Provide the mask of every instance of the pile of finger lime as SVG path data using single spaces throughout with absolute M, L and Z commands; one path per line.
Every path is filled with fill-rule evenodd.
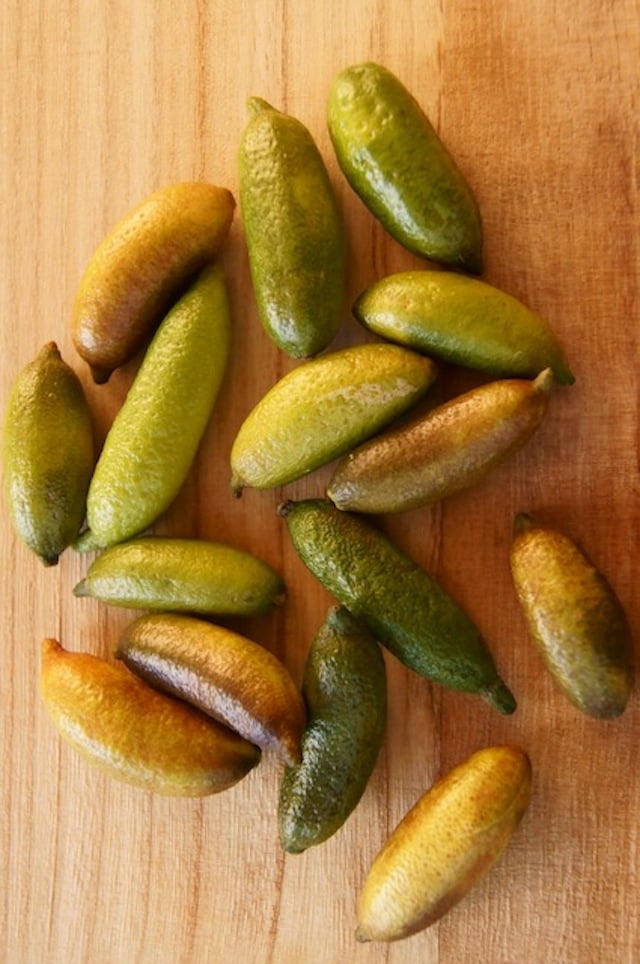
M 545 320 L 514 297 L 482 280 L 482 220 L 469 185 L 412 94 L 383 66 L 368 62 L 341 70 L 328 92 L 328 129 L 340 172 L 393 240 L 425 261 L 424 267 L 381 277 L 355 300 L 352 313 L 371 339 L 332 352 L 342 320 L 349 257 L 345 229 L 325 162 L 303 123 L 253 96 L 238 153 L 238 199 L 259 319 L 274 346 L 298 362 L 247 412 L 230 451 L 229 480 L 232 491 L 278 489 L 335 462 L 328 486 L 317 498 L 282 501 L 278 511 L 295 553 L 335 600 L 309 649 L 301 688 L 283 662 L 255 641 L 216 623 L 216 618 L 256 616 L 285 605 L 289 587 L 264 559 L 226 543 L 153 534 L 154 525 L 172 505 L 191 470 L 220 391 L 230 355 L 232 320 L 222 252 L 237 204 L 229 189 L 200 182 L 173 183 L 141 200 L 97 247 L 78 288 L 71 319 L 73 346 L 96 384 L 106 386 L 113 371 L 139 357 L 139 366 L 96 458 L 92 413 L 79 376 L 51 340 L 15 378 L 4 419 L 3 460 L 7 502 L 17 536 L 49 567 L 67 550 L 94 554 L 74 593 L 142 612 L 125 628 L 111 660 L 67 650 L 54 638 L 42 643 L 41 696 L 62 738 L 111 776 L 148 791 L 182 797 L 216 793 L 235 784 L 272 751 L 283 763 L 277 820 L 282 848 L 292 854 L 321 844 L 341 828 L 363 796 L 385 736 L 387 705 L 386 651 L 432 683 L 479 696 L 502 714 L 514 713 L 517 704 L 474 622 L 446 590 L 381 531 L 374 517 L 434 504 L 476 483 L 528 442 L 544 419 L 555 394 L 574 382 L 563 348 Z M 412 935 L 440 919 L 500 856 L 529 804 L 532 766 L 524 748 L 498 745 L 481 748 L 428 788 L 376 856 L 359 894 L 356 937 L 363 941 L 392 941 Z M 570 538 L 520 511 L 515 521 L 510 561 L 514 590 L 540 654 L 563 694 L 584 713 L 603 720 L 623 713 L 633 685 L 632 642 L 626 617 L 610 584 Z M 440 404 L 430 404 L 429 389 L 449 365 L 478 372 L 479 385 Z

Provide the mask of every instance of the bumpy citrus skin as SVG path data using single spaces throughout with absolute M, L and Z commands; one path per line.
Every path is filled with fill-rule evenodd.
M 260 98 L 254 97 L 248 101 L 251 117 L 243 133 L 239 151 L 239 199 L 246 236 L 250 268 L 260 317 L 267 332 L 277 346 L 295 358 L 312 357 L 327 347 L 338 331 L 343 306 L 346 269 L 346 241 L 339 209 L 323 159 L 309 131 L 299 120 L 275 109 Z
M 339 165 L 354 190 L 395 239 L 412 252 L 429 259 L 480 274 L 482 267 L 482 226 L 478 206 L 467 182 L 416 100 L 391 72 L 376 63 L 364 63 L 348 67 L 337 75 L 331 87 L 328 106 L 328 124 Z
M 371 513 L 398 512 L 437 502 L 476 484 L 521 448 L 540 426 L 546 412 L 553 378 L 548 368 L 533 381 L 525 379 L 504 379 L 482 385 L 447 402 L 403 426 L 383 433 L 357 447 L 337 465 L 326 493 L 340 509 Z
M 366 343 L 337 351 L 304 363 L 291 371 L 272 387 L 249 414 L 239 429 L 231 450 L 232 488 L 237 495 L 245 485 L 263 489 L 291 482 L 336 458 L 390 422 L 426 393 L 436 377 L 436 366 L 430 360 L 399 346 Z
M 344 609 L 332 609 L 313 642 L 306 662 L 303 692 L 310 717 L 302 738 L 302 759 L 298 766 L 286 767 L 281 784 L 278 813 L 280 840 L 286 852 L 299 853 L 328 839 L 341 827 L 360 801 L 374 768 L 384 736 L 387 706 L 385 665 L 379 645 L 370 632 Z
M 502 713 L 512 713 L 516 707 L 515 699 L 498 674 L 492 657 L 474 624 L 456 601 L 421 567 L 395 546 L 376 528 L 362 517 L 338 510 L 329 500 L 309 499 L 285 502 L 279 509 L 287 524 L 294 548 L 307 567 L 333 596 L 355 616 L 365 623 L 377 639 L 404 664 L 419 674 L 449 688 L 480 694 Z
M 154 686 L 197 707 L 263 749 L 273 747 L 291 764 L 299 762 L 301 734 L 307 717 L 301 695 L 284 664 L 262 646 L 230 630 L 190 616 L 163 613 L 140 617 L 126 628 L 118 644 L 116 655 L 136 674 Z
M 480 280 L 454 272 L 424 270 L 399 272 L 376 281 L 355 300 L 353 314 L 367 329 L 380 336 L 448 362 L 479 370 L 494 377 L 534 377 L 546 368 L 551 368 L 557 381 L 562 384 L 572 384 L 574 379 L 561 346 L 546 320 L 512 296 Z
M 105 547 L 124 541 L 144 531 L 169 507 L 185 480 L 205 431 L 225 373 L 229 353 L 231 324 L 225 278 L 221 266 L 214 264 L 205 268 L 159 326 L 122 406 L 109 430 L 90 485 L 87 501 L 87 521 L 95 544 Z
M 111 605 L 142 609 L 248 616 L 265 613 L 284 600 L 284 585 L 279 574 L 265 562 L 248 552 L 223 544 L 204 540 L 157 537 L 142 537 L 112 547 L 99 554 L 74 590 L 75 596 L 91 596 Z
M 125 216 L 96 249 L 81 280 L 74 303 L 71 328 L 74 344 L 80 356 L 89 364 L 95 381 L 99 384 L 107 381 L 112 371 L 133 358 L 144 346 L 189 279 L 218 253 L 228 234 L 234 213 L 235 201 L 227 189 L 204 183 L 186 182 L 169 185 L 150 195 Z
M 494 746 L 476 752 L 441 778 L 410 810 L 393 832 L 371 865 L 359 897 L 357 939 L 361 941 L 394 941 L 408 937 L 432 925 L 457 904 L 502 855 L 528 807 L 531 794 L 531 764 L 525 751 L 513 746 Z
M 86 653 L 67 652 L 56 640 L 48 639 L 43 642 L 40 683 L 43 701 L 61 736 L 90 763 L 112 777 L 141 789 L 164 795 L 186 797 L 207 795 L 227 789 L 239 781 L 259 762 L 260 752 L 256 747 L 192 707 L 154 690 L 134 675 L 122 663 L 112 663 Z
M 8 399 L 3 428 L 3 461 L 4 483 L 9 511 L 18 537 L 48 566 L 56 564 L 60 555 L 76 538 L 84 521 L 87 491 L 94 465 L 94 442 L 90 410 L 80 381 L 71 367 L 64 362 L 55 343 L 51 342 L 42 347 L 36 358 L 19 373 L 14 382 Z
M 531 634 L 548 669 L 563 693 L 582 712 L 597 719 L 613 719 L 623 714 L 634 685 L 633 644 L 630 627 L 622 606 L 610 584 L 569 537 L 553 528 L 536 523 L 529 514 L 520 513 L 516 518 L 510 557 L 514 586 Z

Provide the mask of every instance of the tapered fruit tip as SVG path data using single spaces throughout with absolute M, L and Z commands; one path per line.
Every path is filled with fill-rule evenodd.
M 41 349 L 40 354 L 45 357 L 51 355 L 60 358 L 61 354 L 57 344 L 55 341 L 51 340 L 43 345 Z
M 39 555 L 39 559 L 46 568 L 50 568 L 56 566 L 59 561 L 59 557 L 58 553 L 53 555 Z
M 365 943 L 369 942 L 369 939 L 364 932 L 359 926 L 355 933 L 355 938 L 357 942 L 361 943 Z
M 552 368 L 546 368 L 538 374 L 534 380 L 533 385 L 534 390 L 543 393 L 550 391 L 555 381 L 555 377 Z
M 42 643 L 41 652 L 43 659 L 48 657 L 62 650 L 62 648 L 59 642 L 52 638 L 45 638 Z
M 87 583 L 86 579 L 82 579 L 81 581 L 76 584 L 72 591 L 74 596 L 78 597 L 82 597 L 90 595 L 90 594 L 87 588 Z
M 515 698 L 507 686 L 502 681 L 498 681 L 491 687 L 484 691 L 483 695 L 488 702 L 501 713 L 505 715 L 509 715 L 515 712 L 517 705 Z
M 525 512 L 520 512 L 516 514 L 514 521 L 513 528 L 514 535 L 518 535 L 527 531 L 534 525 L 534 521 L 531 515 Z
M 231 484 L 231 491 L 234 498 L 239 498 L 242 496 L 243 488 L 243 484 L 236 475 L 232 475 Z
M 279 516 L 286 519 L 290 513 L 294 506 L 293 500 L 286 500 L 278 505 L 276 510 Z
M 104 368 L 92 366 L 90 364 L 90 370 L 93 380 L 96 385 L 103 385 L 108 381 L 112 373 L 110 370 Z
M 267 101 L 260 97 L 256 96 L 252 96 L 248 98 L 246 103 L 247 109 L 251 116 L 254 116 L 266 110 L 275 110 Z

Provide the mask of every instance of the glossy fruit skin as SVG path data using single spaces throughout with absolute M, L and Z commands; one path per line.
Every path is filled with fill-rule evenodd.
M 281 783 L 278 813 L 280 841 L 286 852 L 299 853 L 328 839 L 342 826 L 360 801 L 375 766 L 384 737 L 387 706 L 385 664 L 379 645 L 366 628 L 342 608 L 333 608 L 317 634 L 308 653 L 302 690 L 310 716 L 302 738 L 302 761 L 296 766 L 286 768 Z
M 43 346 L 34 360 L 24 367 L 15 379 L 8 398 L 3 427 L 3 461 L 4 483 L 8 507 L 15 530 L 25 545 L 37 555 L 46 566 L 56 565 L 60 555 L 77 537 L 85 518 L 86 498 L 95 459 L 91 413 L 79 377 L 63 359 L 55 343 L 51 342 Z
M 260 317 L 266 331 L 277 346 L 294 358 L 307 358 L 317 354 L 329 345 L 339 329 L 344 299 L 346 268 L 346 241 L 340 212 L 323 159 L 309 131 L 298 119 L 277 110 L 260 98 L 252 97 L 248 103 L 251 116 L 241 138 L 238 161 L 239 173 L 239 200 L 246 236 L 251 274 Z
M 297 366 L 276 383 L 257 404 L 241 425 L 231 449 L 232 490 L 239 495 L 244 485 L 264 489 L 290 483 L 336 458 L 390 422 L 424 395 L 437 376 L 436 366 L 430 360 L 399 346 L 365 343 L 330 353 Z
M 230 346 L 231 324 L 225 278 L 221 267 L 216 264 L 206 267 L 165 318 L 156 332 L 124 402 L 109 430 L 90 485 L 87 502 L 87 522 L 96 543 L 105 547 L 130 539 L 147 529 L 169 506 L 185 481 L 208 423 L 225 374 Z
M 98 555 L 74 590 L 75 596 L 91 596 L 111 605 L 142 609 L 242 616 L 267 613 L 284 599 L 284 585 L 280 576 L 272 567 L 252 554 L 228 545 L 204 540 L 150 536 L 137 538 L 111 547 Z
M 549 671 L 562 692 L 579 711 L 597 719 L 614 719 L 624 712 L 634 685 L 634 660 L 632 635 L 625 612 L 612 587 L 571 538 L 554 528 L 536 523 L 528 513 L 519 513 L 515 521 L 515 531 L 510 554 L 511 569 L 517 596 L 531 635 Z
M 474 624 L 456 601 L 424 570 L 393 544 L 373 525 L 363 517 L 338 510 L 329 500 L 309 499 L 285 502 L 278 510 L 285 519 L 294 548 L 306 566 L 329 592 L 357 618 L 361 619 L 379 641 L 404 664 L 420 675 L 451 689 L 480 694 L 502 713 L 512 713 L 516 707 L 515 699 L 498 674 L 492 657 Z
M 493 746 L 478 751 L 446 774 L 423 795 L 398 825 L 372 863 L 359 897 L 357 939 L 361 941 L 394 941 L 408 937 L 432 925 L 457 904 L 503 853 L 529 805 L 531 794 L 531 764 L 526 752 L 515 746 Z
M 375 63 L 363 63 L 346 68 L 337 75 L 331 87 L 328 106 L 328 126 L 338 162 L 350 185 L 395 240 L 417 255 L 478 274 L 482 272 L 482 223 L 477 203 L 466 180 L 415 98 L 389 70 Z
M 383 433 L 357 447 L 336 466 L 327 490 L 328 496 L 339 509 L 369 513 L 393 513 L 435 503 L 476 484 L 525 445 L 539 427 L 547 411 L 553 376 L 548 368 L 534 380 L 506 379 L 484 384 L 450 400 L 402 426 Z
M 456 272 L 425 270 L 402 271 L 382 278 L 360 294 L 353 306 L 353 314 L 368 330 L 382 337 L 422 352 L 432 357 L 480 371 L 492 377 L 533 377 L 550 367 L 558 384 L 571 384 L 575 381 L 561 346 L 546 320 L 511 295 L 477 278 L 471 278 Z
M 284 664 L 265 648 L 241 635 L 201 619 L 170 613 L 141 616 L 126 628 L 118 644 L 116 655 L 134 672 L 148 683 L 193 705 L 262 749 L 275 748 L 288 763 L 299 762 L 301 734 L 306 721 L 306 711 L 301 695 Z
M 232 222 L 235 205 L 234 198 L 227 189 L 200 182 L 185 182 L 165 186 L 147 197 L 124 217 L 99 245 L 91 258 L 79 285 L 74 304 L 71 327 L 73 342 L 78 353 L 90 366 L 94 380 L 98 383 L 106 382 L 114 370 L 133 358 L 147 344 L 153 332 L 195 274 L 217 255 L 227 236 Z
M 56 640 L 48 639 L 43 642 L 40 684 L 42 699 L 61 736 L 90 763 L 112 777 L 141 789 L 168 796 L 195 797 L 219 792 L 232 786 L 245 776 L 260 760 L 260 751 L 254 746 L 185 703 L 155 691 L 120 663 L 112 663 L 89 654 L 65 651 Z

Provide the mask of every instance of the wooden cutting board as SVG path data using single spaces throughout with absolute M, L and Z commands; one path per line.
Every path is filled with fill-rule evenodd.
M 9 964 L 352 964 L 472 964 L 631 964 L 640 954 L 638 915 L 640 850 L 639 702 L 636 695 L 619 721 L 604 724 L 583 717 L 556 691 L 527 637 L 507 570 L 513 513 L 526 508 L 575 537 L 613 583 L 635 627 L 640 625 L 636 558 L 638 542 L 638 412 L 640 12 L 636 0 L 536 0 L 478 4 L 470 0 L 222 1 L 6 0 L 1 9 L 1 405 L 17 372 L 51 338 L 84 379 L 101 438 L 129 386 L 130 371 L 94 388 L 69 339 L 70 306 L 82 271 L 96 244 L 123 214 L 155 188 L 177 180 L 202 179 L 237 189 L 235 158 L 248 96 L 258 94 L 305 122 L 326 158 L 349 232 L 351 252 L 348 304 L 335 348 L 367 339 L 348 309 L 359 290 L 383 274 L 420 264 L 386 235 L 347 186 L 335 163 L 324 120 L 328 87 L 337 70 L 369 58 L 394 70 L 422 103 L 475 189 L 484 217 L 487 278 L 546 315 L 569 354 L 578 382 L 555 394 L 547 422 L 522 452 L 478 487 L 436 507 L 382 520 L 385 530 L 453 593 L 481 627 L 520 706 L 505 719 L 476 698 L 442 691 L 387 658 L 390 718 L 384 748 L 361 805 L 333 839 L 301 856 L 283 856 L 277 837 L 278 764 L 269 758 L 231 791 L 200 801 L 171 800 L 140 793 L 101 776 L 61 744 L 38 698 L 39 645 L 44 636 L 57 636 L 66 647 L 109 657 L 120 630 L 134 615 L 71 596 L 89 560 L 67 552 L 56 569 L 46 570 L 15 540 L 4 504 L 0 523 L 2 768 L 0 957 Z M 531 807 L 502 861 L 440 925 L 392 946 L 355 944 L 355 901 L 367 868 L 389 831 L 434 779 L 477 748 L 503 741 L 519 743 L 531 754 L 535 782 Z M 234 314 L 234 351 L 226 383 L 193 473 L 157 531 L 214 538 L 254 551 L 281 570 L 290 593 L 281 613 L 243 623 L 243 631 L 281 656 L 299 681 L 308 647 L 331 601 L 294 555 L 275 507 L 283 499 L 323 494 L 327 469 L 279 491 L 230 496 L 228 458 L 234 435 L 248 410 L 293 363 L 272 346 L 257 319 L 239 215 L 225 253 Z

